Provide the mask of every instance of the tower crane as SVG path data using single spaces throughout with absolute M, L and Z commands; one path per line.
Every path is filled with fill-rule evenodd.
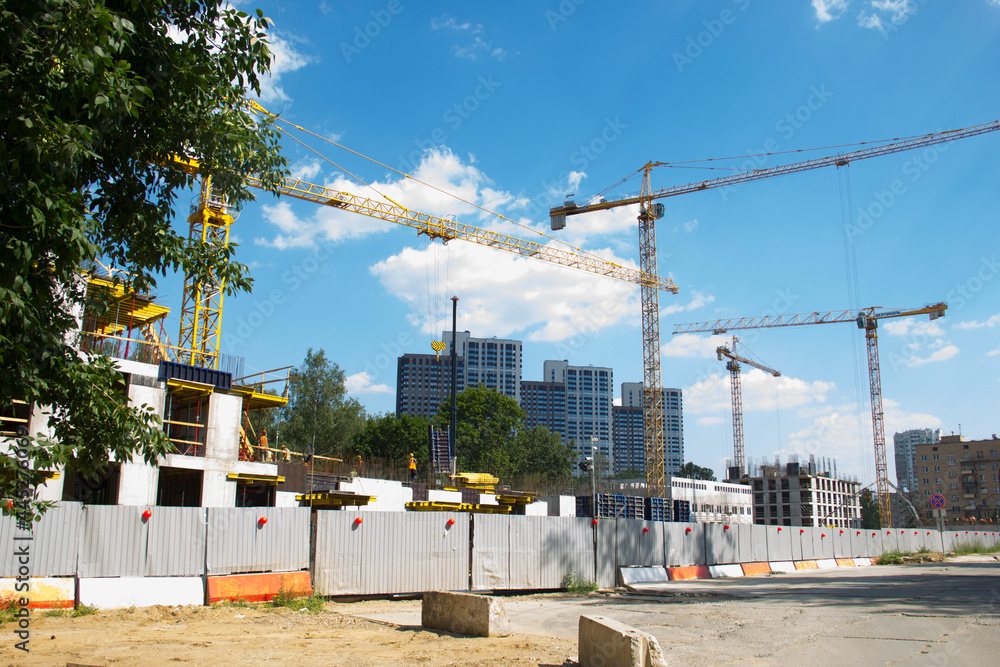
M 892 523 L 888 487 L 891 483 L 888 479 L 884 429 L 884 420 L 877 337 L 878 320 L 927 314 L 932 321 L 944 316 L 948 306 L 943 302 L 918 308 L 904 309 L 881 309 L 873 307 L 856 310 L 845 310 L 719 320 L 708 322 L 676 325 L 673 333 L 711 332 L 719 334 L 734 330 L 809 325 L 853 321 L 860 328 L 865 330 L 869 374 L 874 447 L 876 467 L 876 482 L 881 516 L 886 527 Z
M 676 287 L 670 279 L 648 274 L 593 256 L 549 246 L 408 209 L 396 204 L 372 199 L 286 177 L 276 188 L 279 194 L 415 228 L 419 234 L 445 241 L 460 239 L 519 255 L 649 287 L 654 290 L 677 291 Z M 189 365 L 216 367 L 219 354 L 222 309 L 225 286 L 219 277 L 186 275 L 185 280 L 179 345 Z M 213 194 L 210 176 L 203 177 L 198 208 L 188 217 L 191 241 L 207 244 L 223 251 L 228 244 L 229 230 L 234 220 L 224 199 Z M 199 164 L 195 159 L 175 158 L 173 164 L 191 174 L 198 174 Z M 258 176 L 245 176 L 246 183 L 253 187 L 265 189 Z
M 657 274 L 654 222 L 664 216 L 664 205 L 653 200 L 694 192 L 731 186 L 767 178 L 832 166 L 845 166 L 852 162 L 915 149 L 1000 130 L 1000 120 L 971 127 L 928 134 L 871 148 L 763 169 L 756 169 L 723 177 L 655 190 L 651 187 L 650 174 L 655 167 L 670 164 L 662 162 L 648 162 L 641 168 L 643 179 L 640 193 L 613 198 L 600 197 L 595 200 L 578 203 L 568 198 L 564 203 L 550 209 L 550 223 L 553 230 L 564 229 L 568 216 L 638 204 L 640 271 L 651 276 Z M 655 285 L 641 284 L 644 380 L 644 441 L 646 453 L 647 486 L 652 496 L 665 492 L 664 442 L 659 335 L 658 291 Z
M 741 378 L 741 363 L 759 369 L 776 377 L 780 377 L 780 372 L 765 365 L 739 355 L 737 351 L 738 338 L 733 336 L 731 349 L 725 345 L 717 347 L 716 351 L 718 360 L 728 359 L 725 367 L 730 371 L 733 429 L 734 460 L 735 476 L 730 472 L 729 476 L 731 480 L 743 479 L 745 472 L 743 433 Z

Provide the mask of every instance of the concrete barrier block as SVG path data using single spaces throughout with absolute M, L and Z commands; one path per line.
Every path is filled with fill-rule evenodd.
M 712 565 L 708 566 L 712 578 L 737 577 L 741 577 L 745 575 L 740 564 L 728 564 L 726 565 Z
M 638 583 L 661 583 L 669 581 L 666 567 L 619 567 L 619 583 L 623 586 L 629 586 Z
M 850 558 L 837 558 L 836 561 L 838 567 L 851 567 L 855 566 L 854 559 Z
M 772 573 L 788 573 L 793 572 L 797 569 L 795 563 L 791 561 L 776 561 L 769 564 Z
M 27 599 L 29 609 L 42 609 L 73 608 L 75 600 L 75 585 L 74 578 L 30 577 L 27 582 L 19 582 L 14 578 L 0 578 L 0 604 L 11 603 L 18 607 L 21 599 Z M 24 583 L 29 586 L 24 590 Z
M 818 569 L 832 569 L 838 567 L 836 559 L 817 559 L 816 564 Z
M 438 592 L 426 592 L 423 596 L 421 615 L 422 626 L 461 634 L 486 637 L 509 636 L 512 631 L 509 617 L 501 600 L 492 597 L 462 593 Z
M 766 562 L 756 562 L 754 563 L 744 563 L 741 565 L 744 575 L 754 575 L 771 574 L 771 569 L 770 564 Z
M 213 576 L 208 578 L 207 587 L 209 604 L 225 600 L 233 600 L 240 599 L 253 602 L 268 601 L 280 593 L 296 596 L 307 596 L 312 594 L 309 571 L 297 572 L 245 574 L 240 575 Z
M 808 560 L 804 561 L 796 561 L 795 564 L 796 569 L 799 570 L 818 569 L 817 561 L 813 560 Z
M 678 580 L 697 579 L 708 579 L 712 576 L 707 566 L 688 566 L 684 567 L 673 567 L 667 568 L 668 577 L 670 581 Z
M 205 596 L 204 582 L 202 577 L 122 577 L 120 578 L 80 578 L 79 583 L 79 600 L 81 605 L 94 606 L 103 609 L 112 609 L 161 605 L 167 606 L 200 605 L 204 604 Z
M 613 620 L 598 616 L 581 615 L 579 623 L 579 663 L 582 667 L 616 665 L 635 667 L 666 667 L 667 663 L 656 638 L 649 634 Z
M 855 566 L 870 566 L 872 563 L 871 559 L 866 557 L 859 557 L 853 559 Z

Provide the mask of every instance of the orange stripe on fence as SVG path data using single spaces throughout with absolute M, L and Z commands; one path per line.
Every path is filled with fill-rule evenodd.
M 851 567 L 855 566 L 855 561 L 851 558 L 841 559 L 843 558 L 837 558 L 836 560 L 838 567 Z
M 795 566 L 797 570 L 818 569 L 817 561 L 811 560 L 805 561 L 799 561 L 795 562 Z
M 268 601 L 281 592 L 292 595 L 310 595 L 312 591 L 308 571 L 286 573 L 271 573 L 209 577 L 208 582 L 208 603 L 212 603 L 224 600 Z
M 669 580 L 706 579 L 712 578 L 708 566 L 690 566 L 688 567 L 677 567 L 667 568 L 668 576 Z
M 743 563 L 742 567 L 744 575 L 749 575 L 770 574 L 771 572 L 770 564 L 767 562 L 759 562 L 757 563 Z

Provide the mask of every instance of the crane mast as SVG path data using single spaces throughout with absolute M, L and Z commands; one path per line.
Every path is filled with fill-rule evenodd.
M 944 302 L 919 308 L 884 310 L 873 307 L 863 309 L 805 313 L 755 318 L 744 318 L 677 325 L 672 333 L 711 332 L 717 334 L 724 333 L 729 330 L 766 328 L 844 322 L 855 322 L 858 327 L 865 330 L 868 363 L 876 474 L 876 483 L 879 500 L 880 515 L 886 527 L 891 524 L 891 508 L 889 500 L 889 488 L 884 429 L 884 421 L 877 335 L 878 320 L 927 314 L 932 321 L 943 316 L 948 307 Z
M 730 373 L 733 423 L 734 460 L 733 465 L 737 475 L 728 474 L 730 480 L 738 480 L 743 478 L 746 472 L 744 452 L 742 406 L 741 375 L 741 363 L 760 369 L 776 377 L 780 376 L 780 372 L 755 361 L 741 356 L 737 354 L 737 346 L 738 338 L 733 336 L 731 350 L 725 346 L 717 347 L 716 351 L 718 360 L 728 359 L 726 366 Z

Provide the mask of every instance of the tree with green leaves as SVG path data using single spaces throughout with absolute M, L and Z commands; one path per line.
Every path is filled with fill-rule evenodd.
M 873 495 L 869 489 L 863 489 L 860 495 L 861 519 L 862 528 L 867 529 L 880 529 L 881 525 L 880 510 L 878 500 Z
M 688 462 L 681 466 L 676 475 L 678 477 L 689 479 L 709 481 L 716 481 L 716 477 L 713 470 L 710 468 L 698 466 L 692 462 Z
M 86 287 L 80 275 L 97 258 L 124 271 L 126 287 L 143 293 L 155 285 L 155 276 L 177 271 L 224 284 L 228 294 L 251 289 L 247 267 L 233 260 L 233 245 L 220 249 L 190 243 L 173 229 L 178 195 L 191 189 L 195 177 L 168 166 L 173 155 L 198 158 L 203 175 L 211 175 L 214 190 L 236 208 L 252 198 L 243 176 L 256 173 L 271 190 L 286 173 L 277 145 L 278 134 L 248 113 L 243 100 L 256 92 L 272 61 L 266 39 L 267 19 L 234 10 L 222 0 L 193 3 L 161 0 L 9 0 L 0 7 L 0 260 L 0 408 L 9 411 L 17 400 L 51 408 L 48 434 L 23 433 L 15 448 L 27 465 L 19 466 L 14 452 L 0 454 L 0 497 L 43 481 L 48 471 L 71 462 L 83 474 L 96 473 L 112 458 L 126 461 L 136 453 L 150 463 L 170 449 L 157 418 L 148 410 L 128 406 L 122 393 L 114 389 L 119 375 L 110 360 L 78 354 L 73 338 Z
M 543 425 L 524 429 L 520 432 L 519 443 L 520 456 L 516 471 L 521 474 L 533 473 L 540 475 L 549 482 L 554 482 L 571 477 L 576 457 L 575 451 L 568 445 L 563 443 L 558 433 L 551 432 Z
M 338 365 L 327 358 L 324 350 L 313 351 L 310 347 L 302 364 L 293 370 L 289 382 L 289 401 L 282 411 L 282 421 L 278 428 L 280 433 L 280 446 L 287 446 L 290 450 L 330 456 L 348 452 L 352 447 L 355 436 L 363 430 L 365 419 L 364 409 L 358 401 L 347 396 L 345 385 L 345 375 Z
M 421 469 L 429 460 L 430 423 L 425 418 L 403 414 L 398 416 L 392 413 L 369 416 L 363 429 L 354 439 L 353 453 L 366 459 L 371 457 L 401 461 L 408 461 L 408 455 L 412 453 Z
M 476 387 L 464 389 L 457 397 L 457 419 L 456 448 L 460 466 L 463 471 L 488 472 L 501 477 L 508 477 L 520 471 L 521 452 L 519 434 L 523 426 L 524 413 L 515 400 L 492 389 Z M 450 424 L 450 398 L 440 404 L 436 418 L 439 424 Z

